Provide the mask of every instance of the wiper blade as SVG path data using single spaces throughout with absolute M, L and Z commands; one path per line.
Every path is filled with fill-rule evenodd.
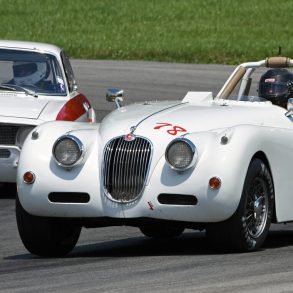
M 5 90 L 15 91 L 17 90 L 13 87 L 1 84 L 0 87 L 0 89 Z
M 34 97 L 38 97 L 38 94 L 34 91 L 25 87 L 13 84 L 2 84 L 1 86 L 0 84 L 0 88 L 16 91 L 19 90 L 24 92 L 28 95 L 30 95 Z

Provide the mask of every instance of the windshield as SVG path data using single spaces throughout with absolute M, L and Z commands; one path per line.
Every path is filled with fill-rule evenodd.
M 10 90 L 26 92 L 27 93 L 32 92 L 36 94 L 51 95 L 66 95 L 66 89 L 61 70 L 55 56 L 48 54 L 18 50 L 0 49 L 0 91 L 8 91 Z
M 268 102 L 268 100 L 264 98 L 257 96 L 244 96 L 246 95 L 239 96 L 235 96 L 233 95 L 229 97 L 229 100 L 251 102 Z

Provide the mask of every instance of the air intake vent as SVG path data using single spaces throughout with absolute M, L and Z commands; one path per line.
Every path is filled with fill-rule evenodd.
M 88 193 L 76 192 L 51 192 L 48 197 L 51 202 L 58 203 L 85 203 L 89 202 L 90 198 L 90 197 Z
M 158 200 L 161 204 L 170 205 L 197 205 L 197 201 L 198 202 L 196 197 L 192 195 L 178 194 L 161 194 L 158 196 Z
M 120 137 L 111 141 L 106 145 L 104 153 L 104 187 L 108 196 L 115 201 L 128 202 L 135 200 L 141 193 L 145 183 L 150 164 L 152 150 L 151 143 L 144 138 L 138 137 L 131 141 L 124 140 L 124 137 Z

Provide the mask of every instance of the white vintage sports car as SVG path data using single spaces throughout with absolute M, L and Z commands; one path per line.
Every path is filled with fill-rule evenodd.
M 237 251 L 249 251 L 257 249 L 263 244 L 271 223 L 293 221 L 293 201 L 292 196 L 293 182 L 291 173 L 293 160 L 293 141 L 292 98 L 288 102 L 288 109 L 275 105 L 270 101 L 258 96 L 258 82 L 261 74 L 270 68 L 279 69 L 293 67 L 293 60 L 283 57 L 271 57 L 261 61 L 245 63 L 238 66 L 215 98 L 210 92 L 188 92 L 182 101 L 147 102 L 121 107 L 122 91 L 112 89 L 107 92 L 107 99 L 116 102 L 118 108 L 107 116 L 100 124 L 49 122 L 37 127 L 26 140 L 21 155 L 17 174 L 18 194 L 16 201 L 16 212 L 19 234 L 27 250 L 34 254 L 45 256 L 65 255 L 73 249 L 77 242 L 82 227 L 102 227 L 116 225 L 138 226 L 144 235 L 151 237 L 176 237 L 186 228 L 206 230 L 207 237 L 216 243 Z M 289 83 L 280 82 L 272 86 L 288 89 L 293 86 Z M 273 78 L 264 80 L 269 85 Z
M 46 121 L 57 120 L 95 122 L 95 112 L 86 97 L 77 91 L 77 86 L 69 60 L 63 51 L 59 48 L 53 45 L 39 43 L 1 40 L 0 43 L 0 182 L 16 182 L 16 171 L 20 153 L 24 140 L 31 130 L 38 125 Z

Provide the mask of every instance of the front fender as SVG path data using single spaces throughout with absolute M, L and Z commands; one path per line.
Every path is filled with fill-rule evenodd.
M 33 130 L 38 134 L 31 135 L 26 139 L 20 156 L 17 174 L 17 179 L 18 193 L 20 201 L 25 210 L 34 215 L 47 216 L 56 214 L 61 211 L 64 217 L 71 209 L 75 211 L 77 216 L 84 215 L 85 206 L 72 205 L 70 209 L 66 210 L 62 209 L 62 204 L 58 205 L 51 204 L 48 199 L 48 193 L 57 191 L 60 192 L 87 192 L 92 195 L 93 191 L 100 190 L 99 177 L 99 157 L 100 149 L 99 124 L 89 124 L 74 122 L 55 121 L 44 123 Z M 68 133 L 76 136 L 81 140 L 84 145 L 85 151 L 85 156 L 81 164 L 69 170 L 61 167 L 54 160 L 52 154 L 53 145 L 59 137 Z M 23 174 L 28 171 L 34 172 L 36 178 L 34 184 L 25 184 L 23 181 Z M 89 206 L 101 205 L 98 198 L 91 198 L 93 204 Z M 88 181 L 85 185 L 84 178 Z M 90 214 L 92 208 L 88 208 Z M 47 214 L 50 209 L 51 213 Z
M 163 155 L 154 169 L 149 179 L 147 188 L 152 189 L 156 189 L 156 194 L 164 193 L 179 194 L 188 194 L 195 195 L 198 200 L 198 204 L 191 214 L 186 214 L 184 220 L 188 221 L 207 222 L 215 222 L 222 221 L 232 216 L 236 210 L 240 201 L 245 178 L 249 164 L 254 154 L 262 149 L 262 141 L 265 141 L 260 127 L 245 125 L 241 125 L 230 128 L 204 132 L 191 133 L 185 136 L 195 144 L 198 152 L 198 159 L 194 167 L 182 173 L 172 170 L 165 160 Z M 214 190 L 209 187 L 209 179 L 215 176 L 221 179 L 221 186 L 218 190 Z M 181 207 L 177 207 L 178 213 Z M 177 213 L 174 208 L 173 213 Z

